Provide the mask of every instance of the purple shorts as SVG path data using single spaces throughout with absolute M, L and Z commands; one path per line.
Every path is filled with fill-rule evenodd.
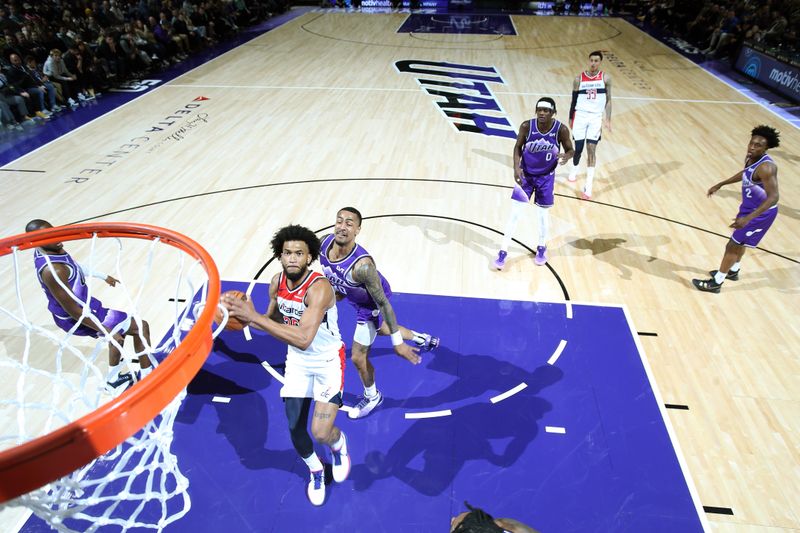
M 105 329 L 110 332 L 130 318 L 127 313 L 117 310 L 106 308 L 97 300 L 93 297 L 90 306 L 93 314 L 102 324 Z M 61 317 L 54 314 L 53 316 L 55 324 L 61 329 L 65 331 L 71 330 L 75 325 L 78 322 L 70 317 Z M 75 330 L 74 335 L 99 338 L 104 337 L 102 333 L 82 324 Z M 125 331 L 119 331 L 116 333 L 125 333 Z
M 756 247 L 761 240 L 765 235 L 777 216 L 778 209 L 775 207 L 766 211 L 751 221 L 743 228 L 735 230 L 730 238 L 737 244 L 749 247 Z M 739 212 L 738 217 L 744 216 L 747 214 Z
M 356 323 L 363 323 L 372 322 L 377 330 L 379 329 L 383 322 L 383 317 L 378 308 L 372 302 L 371 305 L 367 305 L 352 303 L 356 311 Z M 387 298 L 391 297 L 392 293 L 388 286 L 388 282 L 384 286 L 384 292 Z
M 512 195 L 512 199 L 518 201 L 528 203 L 533 196 L 535 205 L 542 207 L 550 207 L 554 205 L 554 192 L 555 172 L 542 175 L 530 175 L 523 172 L 522 186 L 516 183 Z

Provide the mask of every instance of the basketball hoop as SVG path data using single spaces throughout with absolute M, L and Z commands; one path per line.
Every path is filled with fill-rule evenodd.
M 27 380 L 39 379 L 46 374 L 54 389 L 63 383 L 64 391 L 76 390 L 80 397 L 61 399 L 88 404 L 87 413 L 68 421 L 57 405 L 46 406 L 18 397 L 6 400 L 6 393 L 0 399 L 0 408 L 11 409 L 17 406 L 24 414 L 34 408 L 46 411 L 46 426 L 52 426 L 52 419 L 59 419 L 67 424 L 41 435 L 27 435 L 24 426 L 9 437 L 3 429 L 0 441 L 7 448 L 0 452 L 0 504 L 29 506 L 39 517 L 61 530 L 70 530 L 62 521 L 77 517 L 99 527 L 104 523 L 122 527 L 122 531 L 132 526 L 160 529 L 189 511 L 188 481 L 177 469 L 177 460 L 169 451 L 172 439 L 172 426 L 185 388 L 203 364 L 212 346 L 212 323 L 217 305 L 204 306 L 205 301 L 218 302 L 220 293 L 219 273 L 211 256 L 196 242 L 174 231 L 139 223 L 91 223 L 40 230 L 0 240 L 0 257 L 12 255 L 16 284 L 16 311 L 0 306 L 0 316 L 19 324 L 20 334 L 25 340 L 21 363 L 4 356 L 4 366 L 12 367 L 20 374 L 16 394 L 21 395 Z M 27 306 L 23 303 L 20 275 L 29 276 L 29 267 L 19 265 L 18 252 L 50 244 L 91 238 L 91 261 L 95 261 L 95 243 L 105 239 L 119 248 L 115 272 L 133 309 L 125 309 L 138 321 L 143 287 L 132 298 L 122 275 L 121 258 L 122 240 L 135 239 L 130 246 L 147 248 L 145 282 L 151 281 L 150 272 L 158 243 L 169 245 L 161 254 L 179 254 L 174 317 L 170 317 L 172 336 L 158 346 L 149 347 L 149 353 L 169 353 L 145 379 L 106 403 L 95 407 L 85 385 L 98 371 L 95 362 L 104 351 L 97 347 L 88 357 L 71 344 L 72 336 L 53 332 L 28 320 L 28 314 L 43 307 L 44 301 L 39 293 Z M 126 494 L 139 484 L 133 477 L 156 470 L 161 492 L 167 493 L 160 502 L 162 509 L 168 509 L 164 498 L 183 497 L 182 508 L 177 511 L 162 511 L 155 525 L 142 523 L 139 510 L 131 516 L 121 518 L 108 511 L 109 505 L 102 505 L 101 516 L 91 515 L 88 508 L 107 499 L 102 490 L 127 475 Z M 55 370 L 30 370 L 31 338 L 37 336 L 57 345 L 57 353 L 52 359 Z M 84 366 L 68 376 L 62 370 L 62 355 L 72 363 L 77 360 Z M 106 462 L 121 457 L 125 465 L 103 478 Z M 146 501 L 160 490 L 148 481 L 145 495 L 135 495 L 132 499 Z M 162 282 L 163 265 L 159 264 L 158 284 Z M 187 256 L 194 262 L 186 269 L 184 262 Z M 130 458 L 140 456 L 142 461 L 134 465 Z M 178 335 L 190 328 L 181 341 Z M 189 302 L 182 309 L 178 302 Z

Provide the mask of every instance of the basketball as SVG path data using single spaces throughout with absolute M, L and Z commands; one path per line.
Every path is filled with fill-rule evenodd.
M 229 317 L 225 329 L 228 330 L 241 330 L 245 327 L 240 321 L 233 317 Z M 231 290 L 223 293 L 220 298 L 220 302 L 227 295 L 243 300 L 247 299 L 244 292 L 236 290 Z M 224 318 L 224 314 L 221 308 L 217 307 L 214 320 L 216 324 L 220 324 Z

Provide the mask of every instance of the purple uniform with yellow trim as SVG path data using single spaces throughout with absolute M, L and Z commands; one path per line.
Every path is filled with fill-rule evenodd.
M 523 171 L 522 187 L 516 183 L 511 199 L 522 202 L 529 202 L 532 196 L 535 204 L 541 207 L 551 207 L 554 203 L 554 193 L 555 171 L 558 161 L 560 143 L 558 138 L 561 124 L 558 120 L 554 120 L 551 128 L 546 132 L 539 132 L 537 121 L 534 117 L 530 122 L 530 131 L 522 149 L 520 165 Z
M 67 266 L 69 274 L 65 285 L 77 299 L 82 308 L 87 299 L 88 291 L 83 272 L 78 264 L 68 253 L 56 254 L 43 254 L 38 248 L 34 254 L 34 263 L 38 279 L 48 301 L 48 309 L 52 314 L 55 324 L 64 331 L 70 331 L 77 323 L 61 305 L 44 283 L 42 277 L 42 271 L 49 268 L 48 261 L 53 264 L 63 264 Z M 89 301 L 89 307 L 92 313 L 101 323 L 110 332 L 128 320 L 128 314 L 121 311 L 105 308 L 97 298 L 92 297 Z M 102 333 L 84 325 L 80 325 L 72 334 L 81 336 L 102 337 Z M 113 333 L 125 333 L 125 331 L 117 331 Z
M 321 245 L 320 262 L 324 273 L 336 292 L 344 296 L 356 309 L 358 323 L 372 322 L 378 330 L 383 321 L 378 307 L 367 290 L 364 284 L 354 281 L 352 274 L 353 267 L 358 260 L 371 256 L 361 245 L 356 244 L 351 252 L 344 258 L 338 261 L 329 260 L 328 254 L 334 243 L 334 235 L 330 234 L 323 238 Z M 391 288 L 387 280 L 378 272 L 386 298 L 392 296 Z
M 757 162 L 745 167 L 742 178 L 742 200 L 737 218 L 744 217 L 756 210 L 767 199 L 767 194 L 761 182 L 752 180 L 758 167 L 765 162 L 774 162 L 769 155 L 764 154 Z M 748 223 L 744 228 L 736 229 L 730 238 L 737 244 L 751 247 L 755 247 L 765 235 L 777 216 L 777 204 L 772 206 Z

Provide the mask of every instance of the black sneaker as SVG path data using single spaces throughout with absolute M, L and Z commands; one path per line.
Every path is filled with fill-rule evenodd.
M 122 393 L 134 384 L 134 378 L 130 372 L 120 373 L 114 381 L 108 381 L 105 386 L 106 392 L 110 394 L 115 395 Z
M 729 271 L 726 276 L 726 280 L 737 281 L 739 278 L 739 272 L 738 270 L 736 271 Z M 719 270 L 713 270 L 708 272 L 712 277 L 716 277 L 715 276 L 718 271 Z
M 706 292 L 719 293 L 722 285 L 715 282 L 714 278 L 706 280 L 694 279 L 692 281 L 693 284 L 698 290 Z

